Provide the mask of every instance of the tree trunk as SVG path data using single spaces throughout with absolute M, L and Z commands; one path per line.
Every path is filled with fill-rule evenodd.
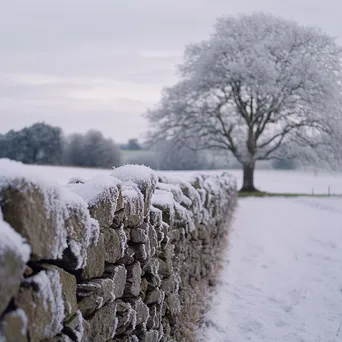
M 257 191 L 257 190 L 254 185 L 254 176 L 255 164 L 251 164 L 253 165 L 244 165 L 243 168 L 243 183 L 242 187 L 240 191 L 245 192 L 253 192 Z

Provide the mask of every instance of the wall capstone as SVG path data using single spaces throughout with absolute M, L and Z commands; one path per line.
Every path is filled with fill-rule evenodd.
M 123 341 L 127 342 L 192 341 L 205 309 L 205 295 L 208 288 L 214 284 L 221 253 L 225 247 L 228 229 L 236 203 L 236 182 L 229 174 L 213 175 L 199 174 L 187 180 L 160 176 L 146 166 L 128 165 L 113 170 L 108 176 L 95 177 L 89 180 L 74 179 L 66 186 L 50 184 L 29 173 L 27 166 L 0 159 L 0 342 L 108 342 Z

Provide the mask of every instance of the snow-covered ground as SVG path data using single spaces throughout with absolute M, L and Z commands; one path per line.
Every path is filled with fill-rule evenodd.
M 225 254 L 220 284 L 214 297 L 211 310 L 208 316 L 210 326 L 202 333 L 203 341 L 220 342 L 268 341 L 273 342 L 342 342 L 342 198 L 300 198 L 294 199 L 268 198 L 254 199 L 240 199 L 230 238 L 230 247 Z
M 327 194 L 330 188 L 330 193 L 342 194 L 342 174 L 317 173 L 316 175 L 312 172 L 285 171 L 263 170 L 256 170 L 255 179 L 256 185 L 261 189 L 265 191 L 281 192 L 286 193 L 316 193 Z M 59 183 L 66 184 L 73 176 L 81 177 L 87 179 L 99 174 L 108 175 L 110 170 L 80 168 L 48 166 L 37 166 L 33 165 L 28 167 L 44 178 Z M 159 172 L 159 173 L 179 178 L 185 178 L 199 171 L 189 172 L 173 172 Z M 239 187 L 241 185 L 242 175 L 242 171 L 238 170 L 227 170 L 237 177 Z M 221 173 L 224 171 L 207 171 L 205 173 Z

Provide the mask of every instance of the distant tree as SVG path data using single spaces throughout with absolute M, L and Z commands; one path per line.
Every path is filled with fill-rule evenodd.
M 127 144 L 127 149 L 130 150 L 141 150 L 142 148 L 137 139 L 130 139 Z
M 165 90 L 160 104 L 147 114 L 152 127 L 150 138 L 154 141 L 170 139 L 180 146 L 191 145 L 195 148 L 228 150 L 243 166 L 243 182 L 242 191 L 257 191 L 253 182 L 256 161 L 277 158 L 294 158 L 304 153 L 305 158 L 315 161 L 325 159 L 330 162 L 338 156 L 341 140 L 341 95 L 342 75 L 341 64 L 342 50 L 336 45 L 335 40 L 317 29 L 300 26 L 295 22 L 263 14 L 255 14 L 236 17 L 225 17 L 218 20 L 213 35 L 207 40 L 186 47 L 184 63 L 180 67 L 181 82 Z M 283 149 L 284 145 L 291 146 L 291 149 Z
M 287 170 L 292 170 L 296 169 L 296 164 L 294 160 L 292 159 L 277 159 L 272 162 L 272 166 L 274 169 Z
M 7 158 L 30 164 L 60 164 L 62 161 L 63 140 L 61 128 L 51 126 L 44 123 L 38 123 L 28 127 L 27 127 L 19 131 L 10 131 L 6 134 L 2 136 L 0 140 L 1 156 Z
M 82 134 L 78 133 L 75 133 L 71 135 L 67 137 L 66 136 L 64 147 L 64 164 L 69 165 L 83 166 L 86 156 L 84 153 L 83 145 L 84 141 L 84 138 Z
M 64 152 L 65 156 L 65 164 L 71 165 L 89 167 L 98 167 L 109 168 L 121 165 L 121 155 L 119 146 L 115 144 L 113 140 L 104 138 L 101 132 L 93 130 L 89 130 L 86 134 L 74 134 L 67 138 Z
M 186 146 L 179 146 L 175 141 L 171 140 L 164 140 L 166 141 L 161 141 L 157 144 L 156 148 L 157 167 L 161 170 L 200 170 L 209 169 L 213 166 L 210 165 L 206 156 L 204 152 L 195 149 L 193 150 Z

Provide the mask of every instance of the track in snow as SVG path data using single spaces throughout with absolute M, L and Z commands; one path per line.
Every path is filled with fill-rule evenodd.
M 243 342 L 247 341 L 292 342 L 342 342 L 342 199 L 332 198 L 313 198 L 283 199 L 251 198 L 240 200 L 230 238 L 230 246 L 225 255 L 225 261 L 217 291 L 214 295 L 211 310 L 208 315 L 208 327 L 200 333 L 201 340 L 215 342 Z

